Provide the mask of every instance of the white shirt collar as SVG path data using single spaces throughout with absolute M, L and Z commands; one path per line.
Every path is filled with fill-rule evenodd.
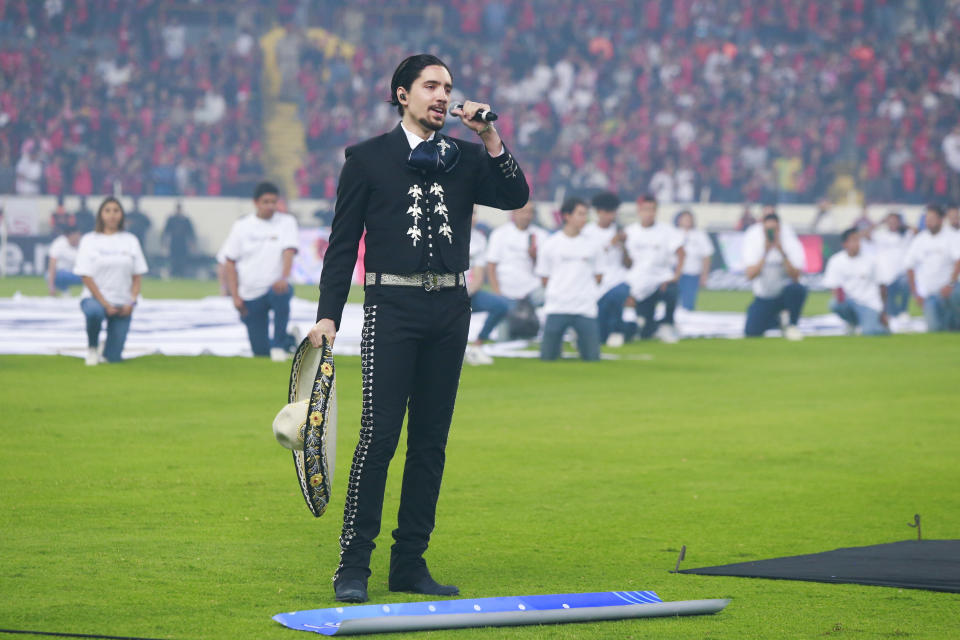
M 403 131 L 406 136 L 408 143 L 411 149 L 416 148 L 420 143 L 424 141 L 420 136 L 408 130 L 401 122 L 400 125 Z M 426 139 L 429 140 L 433 139 L 437 132 L 432 132 L 430 136 Z

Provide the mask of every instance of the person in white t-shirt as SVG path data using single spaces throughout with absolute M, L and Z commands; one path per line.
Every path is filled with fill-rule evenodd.
M 57 237 L 50 246 L 48 253 L 49 260 L 48 265 L 48 291 L 52 297 L 67 291 L 69 287 L 83 284 L 82 278 L 73 272 L 78 248 L 83 234 L 76 226 L 69 226 L 63 230 L 63 234 Z
M 651 194 L 639 197 L 637 205 L 639 221 L 626 227 L 625 247 L 629 269 L 627 279 L 630 289 L 630 298 L 627 303 L 635 305 L 638 321 L 642 321 L 639 338 L 646 340 L 655 336 L 665 343 L 675 343 L 678 337 L 674 324 L 674 314 L 678 298 L 678 283 L 685 260 L 682 235 L 671 226 L 656 222 L 657 201 Z M 665 314 L 662 320 L 655 320 L 656 307 L 661 301 L 665 305 Z
M 262 182 L 256 186 L 253 198 L 255 213 L 246 216 L 235 222 L 220 252 L 225 259 L 224 268 L 228 290 L 247 330 L 253 354 L 257 356 L 268 356 L 279 362 L 287 358 L 289 350 L 296 347 L 287 331 L 293 289 L 289 282 L 293 260 L 299 243 L 297 222 L 294 216 L 276 211 L 279 191 L 272 183 Z M 269 315 L 273 311 L 273 335 L 268 337 Z
M 106 320 L 106 338 L 102 355 L 107 362 L 122 361 L 122 354 L 134 307 L 141 290 L 141 276 L 149 270 L 138 240 L 132 233 L 124 231 L 124 210 L 116 198 L 108 197 L 101 204 L 96 215 L 95 230 L 83 236 L 77 250 L 74 273 L 82 278 L 84 287 L 81 297 L 81 308 L 85 316 L 88 341 L 87 365 L 96 365 L 99 361 L 98 346 L 101 327 Z
M 600 343 L 610 346 L 621 346 L 628 330 L 622 318 L 625 303 L 629 295 L 629 286 L 626 281 L 627 273 L 624 262 L 625 253 L 624 249 L 625 233 L 617 221 L 617 211 L 621 203 L 620 198 L 612 192 L 601 192 L 592 197 L 592 204 L 596 214 L 596 221 L 587 224 L 583 229 L 583 235 L 594 240 L 600 248 L 599 266 L 602 276 L 599 288 L 600 296 L 598 303 L 598 323 Z
M 678 294 L 680 306 L 691 311 L 695 309 L 698 292 L 701 287 L 705 287 L 709 276 L 712 257 L 715 251 L 711 240 L 705 231 L 696 228 L 695 218 L 690 210 L 684 210 L 677 214 L 674 221 L 675 225 L 681 233 L 683 238 L 683 247 L 685 254 L 682 274 L 678 282 Z
M 882 224 L 872 230 L 870 237 L 875 253 L 880 283 L 887 288 L 887 296 L 885 310 L 889 317 L 895 317 L 902 314 L 906 314 L 910 298 L 910 289 L 907 280 L 904 258 L 914 235 L 912 230 L 906 226 L 902 216 L 896 212 L 889 212 Z
M 564 226 L 549 238 L 540 249 L 535 272 L 542 278 L 545 289 L 544 309 L 546 315 L 539 357 L 544 360 L 555 360 L 561 356 L 563 336 L 568 327 L 576 331 L 578 352 L 583 360 L 598 360 L 600 356 L 597 317 L 598 286 L 602 276 L 598 263 L 601 248 L 595 241 L 580 233 L 589 220 L 587 203 L 577 198 L 569 198 L 562 205 L 560 211 Z
M 487 275 L 491 290 L 495 294 L 516 301 L 527 298 L 535 307 L 543 304 L 543 292 L 539 280 L 534 272 L 538 248 L 548 237 L 547 232 L 533 224 L 535 209 L 533 203 L 529 203 L 522 208 L 512 212 L 510 222 L 500 225 L 491 232 L 487 248 Z
M 830 303 L 830 309 L 844 320 L 852 333 L 855 327 L 860 326 L 863 335 L 882 335 L 889 334 L 887 316 L 884 310 L 884 304 L 887 293 L 886 288 L 880 281 L 878 264 L 875 255 L 865 255 L 861 249 L 860 232 L 853 227 L 844 231 L 841 237 L 843 250 L 833 255 L 827 262 L 823 281 L 823 285 L 834 290 L 834 295 Z
M 787 340 L 798 341 L 803 337 L 797 326 L 808 291 L 799 281 L 805 261 L 804 251 L 795 232 L 787 225 L 781 223 L 778 214 L 771 212 L 764 216 L 762 222 L 753 225 L 744 233 L 742 255 L 747 279 L 751 281 L 755 298 L 748 308 L 745 326 L 745 336 L 750 337 L 762 336 L 767 330 L 781 327 Z M 781 318 L 784 312 L 789 316 L 785 323 Z
M 927 205 L 925 213 L 925 228 L 914 237 L 904 259 L 911 293 L 923 310 L 929 332 L 960 329 L 960 287 L 957 283 L 960 272 L 960 238 L 948 228 L 944 221 L 944 210 L 938 205 Z
M 487 239 L 483 232 L 476 227 L 477 213 L 474 209 L 469 250 L 469 270 L 467 274 L 467 291 L 470 296 L 472 312 L 486 312 L 487 316 L 475 342 L 467 346 L 465 360 L 472 365 L 493 364 L 493 359 L 483 351 L 483 345 L 490 340 L 491 332 L 506 316 L 512 306 L 512 302 L 506 298 L 483 289 L 485 279 L 486 265 Z

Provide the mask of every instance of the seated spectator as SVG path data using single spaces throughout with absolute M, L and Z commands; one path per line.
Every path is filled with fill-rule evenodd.
M 782 223 L 777 213 L 767 213 L 761 222 L 750 227 L 745 233 L 743 241 L 743 260 L 746 267 L 746 278 L 752 282 L 754 299 L 748 308 L 744 335 L 748 337 L 760 337 L 769 329 L 782 328 L 784 337 L 792 341 L 798 341 L 803 337 L 797 326 L 807 294 L 807 288 L 798 282 L 804 262 L 804 249 L 792 228 Z
M 682 236 L 673 227 L 656 222 L 658 201 L 651 195 L 639 197 L 637 205 L 639 221 L 628 226 L 625 231 L 625 249 L 629 266 L 627 280 L 630 290 L 630 298 L 627 303 L 635 306 L 638 319 L 640 339 L 648 339 L 655 336 L 665 343 L 675 343 L 678 339 L 674 321 L 674 314 L 678 299 L 678 281 L 682 273 L 685 257 Z M 665 306 L 665 314 L 662 320 L 655 320 L 656 307 L 661 301 Z
M 530 202 L 522 208 L 512 212 L 510 221 L 495 228 L 490 235 L 487 251 L 487 274 L 492 292 L 516 302 L 525 299 L 535 306 L 541 306 L 543 302 L 543 290 L 534 270 L 538 249 L 548 237 L 547 232 L 533 223 L 535 212 L 534 204 Z
M 823 284 L 833 290 L 833 297 L 830 303 L 830 309 L 844 320 L 848 327 L 848 333 L 852 335 L 858 326 L 864 335 L 884 335 L 889 333 L 887 316 L 884 310 L 884 302 L 887 295 L 886 287 L 880 282 L 878 265 L 874 256 L 865 255 L 861 250 L 860 233 L 854 227 L 844 231 L 841 237 L 843 250 L 831 256 L 826 266 Z
M 701 287 L 705 287 L 709 276 L 712 258 L 714 251 L 713 244 L 706 232 L 696 228 L 695 218 L 690 210 L 683 210 L 675 218 L 675 225 L 683 236 L 683 247 L 685 254 L 683 272 L 678 282 L 678 292 L 680 305 L 687 310 L 691 311 L 695 309 L 698 292 Z
M 54 296 L 68 291 L 69 287 L 83 284 L 82 278 L 73 272 L 78 249 L 82 235 L 78 228 L 71 226 L 63 229 L 63 233 L 54 240 L 49 249 L 48 276 L 47 275 L 49 295 Z
M 944 220 L 945 215 L 942 206 L 930 204 L 925 208 L 925 228 L 913 238 L 904 259 L 911 294 L 923 311 L 928 331 L 933 332 L 960 329 L 960 288 L 957 283 L 960 272 L 960 241 L 946 227 Z
M 600 359 L 599 334 L 597 324 L 597 287 L 602 277 L 598 263 L 600 250 L 595 241 L 583 235 L 582 230 L 587 223 L 588 206 L 582 199 L 570 198 L 563 203 L 560 210 L 564 226 L 546 240 L 538 253 L 536 272 L 542 279 L 545 290 L 544 310 L 546 314 L 540 352 L 541 360 L 555 360 L 561 356 L 564 333 L 571 328 L 576 332 L 578 350 L 582 359 L 589 361 Z
M 879 282 L 887 288 L 885 310 L 888 317 L 906 316 L 910 298 L 910 289 L 906 274 L 904 259 L 914 234 L 904 223 L 902 215 L 891 211 L 879 226 L 872 231 L 870 237 L 876 253 Z
M 600 245 L 599 267 L 602 276 L 599 288 L 598 313 L 598 327 L 601 344 L 616 347 L 623 344 L 627 330 L 622 318 L 625 303 L 629 295 L 629 286 L 626 281 L 624 242 L 626 237 L 621 226 L 617 222 L 617 211 L 620 205 L 620 198 L 612 192 L 600 192 L 593 197 L 592 202 L 596 215 L 596 221 L 586 225 L 583 230 L 583 234 Z
M 470 243 L 469 270 L 467 276 L 467 288 L 471 301 L 472 312 L 486 312 L 487 316 L 475 342 L 467 347 L 465 359 L 469 364 L 477 365 L 492 364 L 493 359 L 483 351 L 483 345 L 490 340 L 492 332 L 506 316 L 512 305 L 511 301 L 504 297 L 492 293 L 483 289 L 486 267 L 487 238 L 476 226 L 477 214 L 475 209 L 473 214 Z

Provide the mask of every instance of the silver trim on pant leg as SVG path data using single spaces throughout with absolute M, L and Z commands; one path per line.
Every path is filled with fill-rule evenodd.
M 355 536 L 355 528 L 358 505 L 359 484 L 366 456 L 372 439 L 374 426 L 373 415 L 373 385 L 375 329 L 377 305 L 364 306 L 364 323 L 362 332 L 361 353 L 362 388 L 362 404 L 361 425 L 358 443 L 354 454 L 344 506 L 343 527 L 339 541 L 341 549 L 339 565 L 334 575 L 335 581 L 343 568 L 343 554 L 348 551 Z

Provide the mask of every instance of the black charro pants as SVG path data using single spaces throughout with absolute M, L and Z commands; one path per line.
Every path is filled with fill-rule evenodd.
M 341 556 L 335 579 L 344 572 L 369 574 L 370 557 L 380 530 L 387 470 L 399 441 L 404 415 L 408 413 L 407 446 L 397 527 L 393 534 L 391 574 L 398 563 L 411 569 L 421 565 L 435 521 L 436 506 L 444 467 L 446 442 L 454 408 L 470 320 L 470 303 L 465 287 L 429 292 L 417 287 L 370 286 L 366 289 L 361 354 L 362 376 L 362 411 L 360 436 L 351 467 L 340 540 Z

